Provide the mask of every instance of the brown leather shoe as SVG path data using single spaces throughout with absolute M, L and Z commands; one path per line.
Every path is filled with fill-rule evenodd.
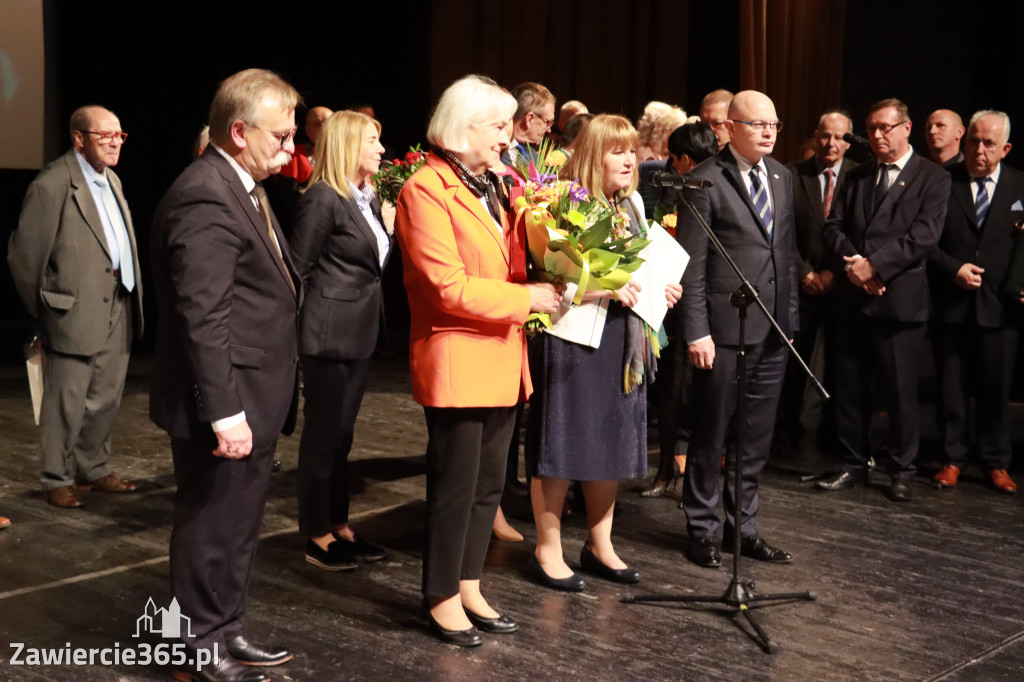
M 139 487 L 136 483 L 119 478 L 116 474 L 108 474 L 108 475 L 90 482 L 78 485 L 78 487 L 88 490 L 98 490 L 104 492 L 112 493 L 133 492 Z
M 934 480 L 939 483 L 941 487 L 954 487 L 957 483 L 958 478 L 961 472 L 961 469 L 954 465 L 948 464 L 934 476 Z
M 988 474 L 994 487 L 1001 492 L 1012 494 L 1017 491 L 1017 486 L 1009 476 L 1005 469 L 997 469 L 992 471 Z
M 84 503 L 77 495 L 72 486 L 63 486 L 47 490 L 45 494 L 46 500 L 52 505 L 65 508 L 74 508 L 82 506 Z

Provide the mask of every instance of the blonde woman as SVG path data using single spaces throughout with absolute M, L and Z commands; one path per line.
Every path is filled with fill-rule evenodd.
M 369 178 L 378 171 L 383 147 L 380 142 L 380 123 L 361 113 L 345 111 L 332 114 L 323 124 L 318 143 L 319 151 L 308 188 L 298 201 L 291 251 L 304 286 L 299 343 L 304 380 L 305 418 L 298 459 L 300 532 L 307 537 L 306 561 L 328 571 L 352 570 L 362 561 L 376 561 L 385 558 L 384 550 L 355 533 L 349 525 L 349 457 L 357 413 L 366 387 L 372 353 L 375 348 L 383 312 L 382 273 L 392 252 L 393 240 L 382 225 L 380 207 Z
M 648 367 L 654 361 L 644 337 L 642 321 L 630 310 L 639 300 L 640 286 L 632 281 L 617 291 L 587 292 L 584 305 L 600 305 L 600 299 L 610 299 L 599 348 L 575 344 L 545 333 L 531 341 L 530 358 L 535 391 L 530 407 L 526 445 L 528 469 L 532 475 L 531 496 L 538 537 L 537 548 L 529 566 L 533 577 L 542 585 L 565 591 L 583 591 L 584 583 L 564 561 L 561 543 L 560 518 L 569 480 L 581 480 L 585 499 L 589 537 L 580 554 L 581 569 L 598 577 L 622 583 L 637 583 L 640 575 L 617 556 L 611 540 L 614 503 L 619 479 L 645 477 L 647 468 L 646 381 L 626 393 L 623 377 L 627 370 Z M 576 140 L 574 154 L 559 175 L 564 179 L 577 179 L 591 193 L 627 216 L 627 227 L 635 234 L 645 219 L 642 202 L 637 193 L 637 131 L 622 116 L 597 115 Z M 669 285 L 664 294 L 670 307 L 680 298 L 681 286 Z

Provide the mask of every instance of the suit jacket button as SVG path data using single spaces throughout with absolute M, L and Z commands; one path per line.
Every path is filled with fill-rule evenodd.
M 109 302 L 110 300 L 110 298 L 108 297 L 104 297 L 103 300 L 103 302 Z
M 111 268 L 107 267 L 105 270 L 108 274 L 112 272 Z

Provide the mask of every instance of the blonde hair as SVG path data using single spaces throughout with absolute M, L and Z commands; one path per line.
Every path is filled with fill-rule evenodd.
M 489 78 L 470 74 L 452 83 L 441 96 L 431 118 L 427 132 L 427 140 L 432 144 L 456 153 L 467 152 L 468 143 L 467 134 L 471 126 L 510 121 L 516 108 L 515 98 Z
M 353 111 L 340 111 L 329 116 L 324 122 L 318 138 L 315 164 L 306 188 L 307 189 L 317 182 L 323 182 L 343 197 L 350 198 L 353 194 L 351 186 L 359 166 L 365 128 L 367 123 L 372 123 L 380 135 L 381 127 L 379 122 L 364 114 Z
M 639 140 L 639 145 L 648 147 L 661 158 L 665 158 L 667 154 L 667 139 L 670 133 L 685 123 L 687 118 L 685 111 L 679 107 L 656 101 L 651 101 L 645 108 L 644 112 L 637 125 Z
M 618 148 L 636 149 L 638 142 L 638 135 L 636 130 L 627 118 L 617 115 L 602 114 L 594 117 L 576 139 L 572 156 L 559 174 L 561 179 L 577 179 L 592 195 L 610 200 L 630 197 L 636 191 L 639 180 L 639 174 L 635 168 L 630 186 L 616 193 L 615 197 L 605 197 L 603 192 L 604 180 L 604 157 L 608 152 Z

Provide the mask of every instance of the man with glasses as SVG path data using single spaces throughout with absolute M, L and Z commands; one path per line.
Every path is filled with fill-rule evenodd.
M 536 82 L 524 82 L 514 88 L 511 93 L 517 102 L 517 108 L 513 118 L 513 143 L 502 157 L 502 163 L 515 166 L 521 158 L 527 162 L 536 160 L 538 146 L 550 131 L 555 121 L 555 98 L 548 88 Z
M 297 402 L 297 342 L 298 282 L 285 238 L 266 198 L 262 183 L 286 164 L 294 151 L 295 109 L 300 99 L 295 89 L 269 70 L 249 69 L 227 78 L 217 90 L 209 114 L 211 144 L 178 178 L 156 209 L 152 240 L 154 276 L 160 322 L 150 395 L 150 417 L 170 435 L 177 490 L 170 548 L 171 588 L 184 616 L 190 618 L 193 637 L 183 638 L 192 660 L 199 650 L 219 652 L 221 661 L 210 670 L 181 669 L 176 678 L 252 682 L 269 678 L 241 666 L 274 666 L 292 658 L 288 650 L 257 644 L 247 637 L 241 622 L 268 488 L 277 436 L 293 429 Z
M 739 343 L 739 318 L 729 299 L 742 284 L 689 210 L 679 210 L 677 237 L 691 257 L 683 278 L 683 294 L 679 307 L 690 362 L 694 367 L 692 386 L 693 424 L 683 494 L 690 543 L 685 555 L 695 564 L 713 569 L 721 565 L 719 541 L 727 551 L 733 547 L 732 533 L 740 532 L 742 555 L 770 563 L 790 563 L 792 555 L 767 543 L 759 534 L 757 524 L 759 478 L 767 460 L 788 351 L 759 310 L 750 310 L 745 322 L 746 390 L 746 420 L 741 472 L 742 497 L 741 522 L 736 528 L 735 468 L 738 460 L 731 426 L 737 417 L 737 350 Z M 732 98 L 725 123 L 730 140 L 725 149 L 694 167 L 691 174 L 714 182 L 708 190 L 684 190 L 751 284 L 755 286 L 763 303 L 790 339 L 797 325 L 797 262 L 791 173 L 771 157 L 780 125 L 772 99 L 756 91 L 743 91 Z M 727 453 L 724 532 L 717 511 L 721 453 Z
M 72 149 L 46 167 L 28 188 L 17 229 L 10 238 L 8 261 L 17 290 L 34 321 L 43 352 L 43 395 L 40 413 L 41 479 L 49 504 L 65 508 L 82 506 L 81 489 L 111 492 L 136 491 L 136 484 L 119 478 L 107 465 L 111 450 L 110 435 L 123 392 L 132 338 L 143 333 L 139 261 L 131 217 L 118 176 L 110 169 L 116 165 L 126 136 L 116 115 L 103 107 L 92 105 L 76 109 L 71 118 Z
M 699 111 L 700 120 L 712 127 L 718 141 L 718 149 L 722 150 L 730 140 L 730 132 L 726 124 L 730 104 L 734 94 L 730 91 L 723 89 L 718 89 L 707 94 L 702 100 Z
M 841 472 L 817 483 L 817 488 L 834 491 L 866 483 L 871 447 L 868 432 L 870 421 L 872 368 L 878 368 L 889 418 L 889 451 L 892 458 L 889 497 L 895 501 L 909 501 L 920 439 L 917 368 L 930 309 L 925 260 L 938 241 L 946 214 L 951 180 L 948 172 L 917 154 L 909 144 L 911 125 L 906 105 L 897 99 L 885 99 L 869 107 L 866 125 L 867 138 L 876 159 L 851 171 L 837 193 L 821 235 L 835 272 L 836 368 L 835 402 L 838 441 L 845 460 Z

